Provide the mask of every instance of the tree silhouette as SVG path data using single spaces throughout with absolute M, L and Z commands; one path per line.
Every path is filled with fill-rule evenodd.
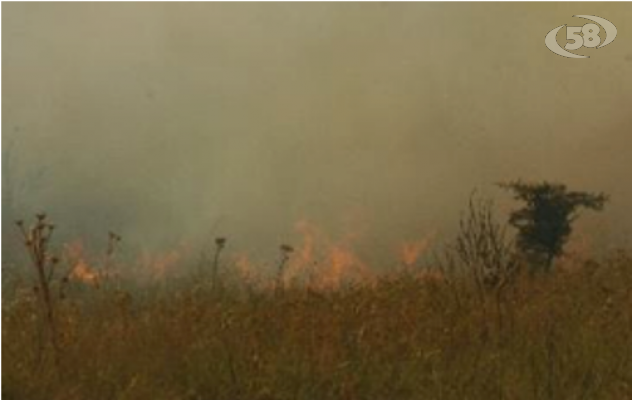
M 551 269 L 554 259 L 563 253 L 563 248 L 572 231 L 572 223 L 578 218 L 578 209 L 582 207 L 594 210 L 602 210 L 608 198 L 605 194 L 568 191 L 564 184 L 544 182 L 540 183 L 525 183 L 521 181 L 505 183 L 498 184 L 503 188 L 512 191 L 515 199 L 525 203 L 524 207 L 512 212 L 509 219 L 509 223 L 518 230 L 516 245 L 533 265 L 542 267 L 547 271 Z

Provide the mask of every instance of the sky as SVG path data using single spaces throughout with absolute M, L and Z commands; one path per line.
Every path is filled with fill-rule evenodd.
M 60 227 L 63 238 L 80 237 L 99 242 L 110 229 L 120 233 L 131 247 L 158 247 L 220 234 L 242 248 L 275 249 L 278 244 L 297 242 L 296 222 L 307 219 L 335 237 L 353 233 L 367 246 L 387 252 L 397 241 L 451 232 L 473 189 L 498 199 L 500 218 L 507 217 L 509 195 L 493 186 L 498 182 L 518 179 L 560 181 L 573 189 L 608 192 L 612 200 L 601 215 L 586 215 L 583 233 L 607 247 L 629 242 L 632 198 L 631 164 L 632 42 L 632 5 L 622 3 L 2 3 L 2 89 L 3 214 L 12 220 L 45 209 Z M 590 21 L 572 17 L 581 14 L 608 18 L 619 29 L 616 40 L 604 48 L 576 50 L 590 59 L 568 59 L 554 54 L 544 46 L 544 35 L 559 25 L 580 26 Z M 557 42 L 564 44 L 563 28 Z

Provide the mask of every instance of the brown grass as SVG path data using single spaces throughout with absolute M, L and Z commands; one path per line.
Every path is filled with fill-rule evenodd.
M 632 399 L 632 259 L 618 253 L 603 261 L 569 266 L 550 275 L 518 277 L 501 292 L 491 290 L 481 297 L 472 280 L 446 280 L 439 276 L 414 277 L 406 273 L 381 278 L 370 284 L 319 292 L 293 286 L 281 291 L 243 291 L 234 286 L 214 291 L 212 282 L 183 281 L 170 285 L 133 290 L 84 288 L 70 291 L 66 299 L 56 301 L 55 313 L 61 359 L 56 366 L 50 351 L 38 358 L 39 304 L 33 292 L 18 285 L 5 293 L 2 305 L 2 398 L 35 400 L 114 399 L 476 399 Z

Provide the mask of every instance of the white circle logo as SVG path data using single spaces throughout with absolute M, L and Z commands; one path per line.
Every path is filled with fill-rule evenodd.
M 563 49 L 556 40 L 557 33 L 567 25 L 565 24 L 551 30 L 545 37 L 545 45 L 554 53 L 561 56 L 571 58 L 588 58 L 590 57 L 573 53 L 567 50 L 577 50 L 582 47 L 593 48 L 601 48 L 611 43 L 616 38 L 617 32 L 617 28 L 609 21 L 600 17 L 588 15 L 575 15 L 572 17 L 584 18 L 600 24 L 588 23 L 582 26 L 568 26 L 566 36 L 567 40 L 572 40 L 572 43 L 567 43 Z M 599 25 L 604 29 L 606 36 L 602 43 L 599 34 L 601 29 Z

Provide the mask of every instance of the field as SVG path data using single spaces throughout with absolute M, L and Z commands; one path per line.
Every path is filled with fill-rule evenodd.
M 517 272 L 509 282 L 486 290 L 467 274 L 449 275 L 438 270 L 408 269 L 334 287 L 298 285 L 255 286 L 226 278 L 220 286 L 205 275 L 183 276 L 166 283 L 156 281 L 133 287 L 115 279 L 105 280 L 99 285 L 77 281 L 65 282 L 67 289 L 54 303 L 57 352 L 52 346 L 40 299 L 24 281 L 5 282 L 2 306 L 2 399 L 59 400 L 90 399 L 267 399 L 632 399 L 632 259 L 622 251 L 597 260 L 567 261 L 550 273 Z M 61 287 L 50 286 L 55 294 Z

